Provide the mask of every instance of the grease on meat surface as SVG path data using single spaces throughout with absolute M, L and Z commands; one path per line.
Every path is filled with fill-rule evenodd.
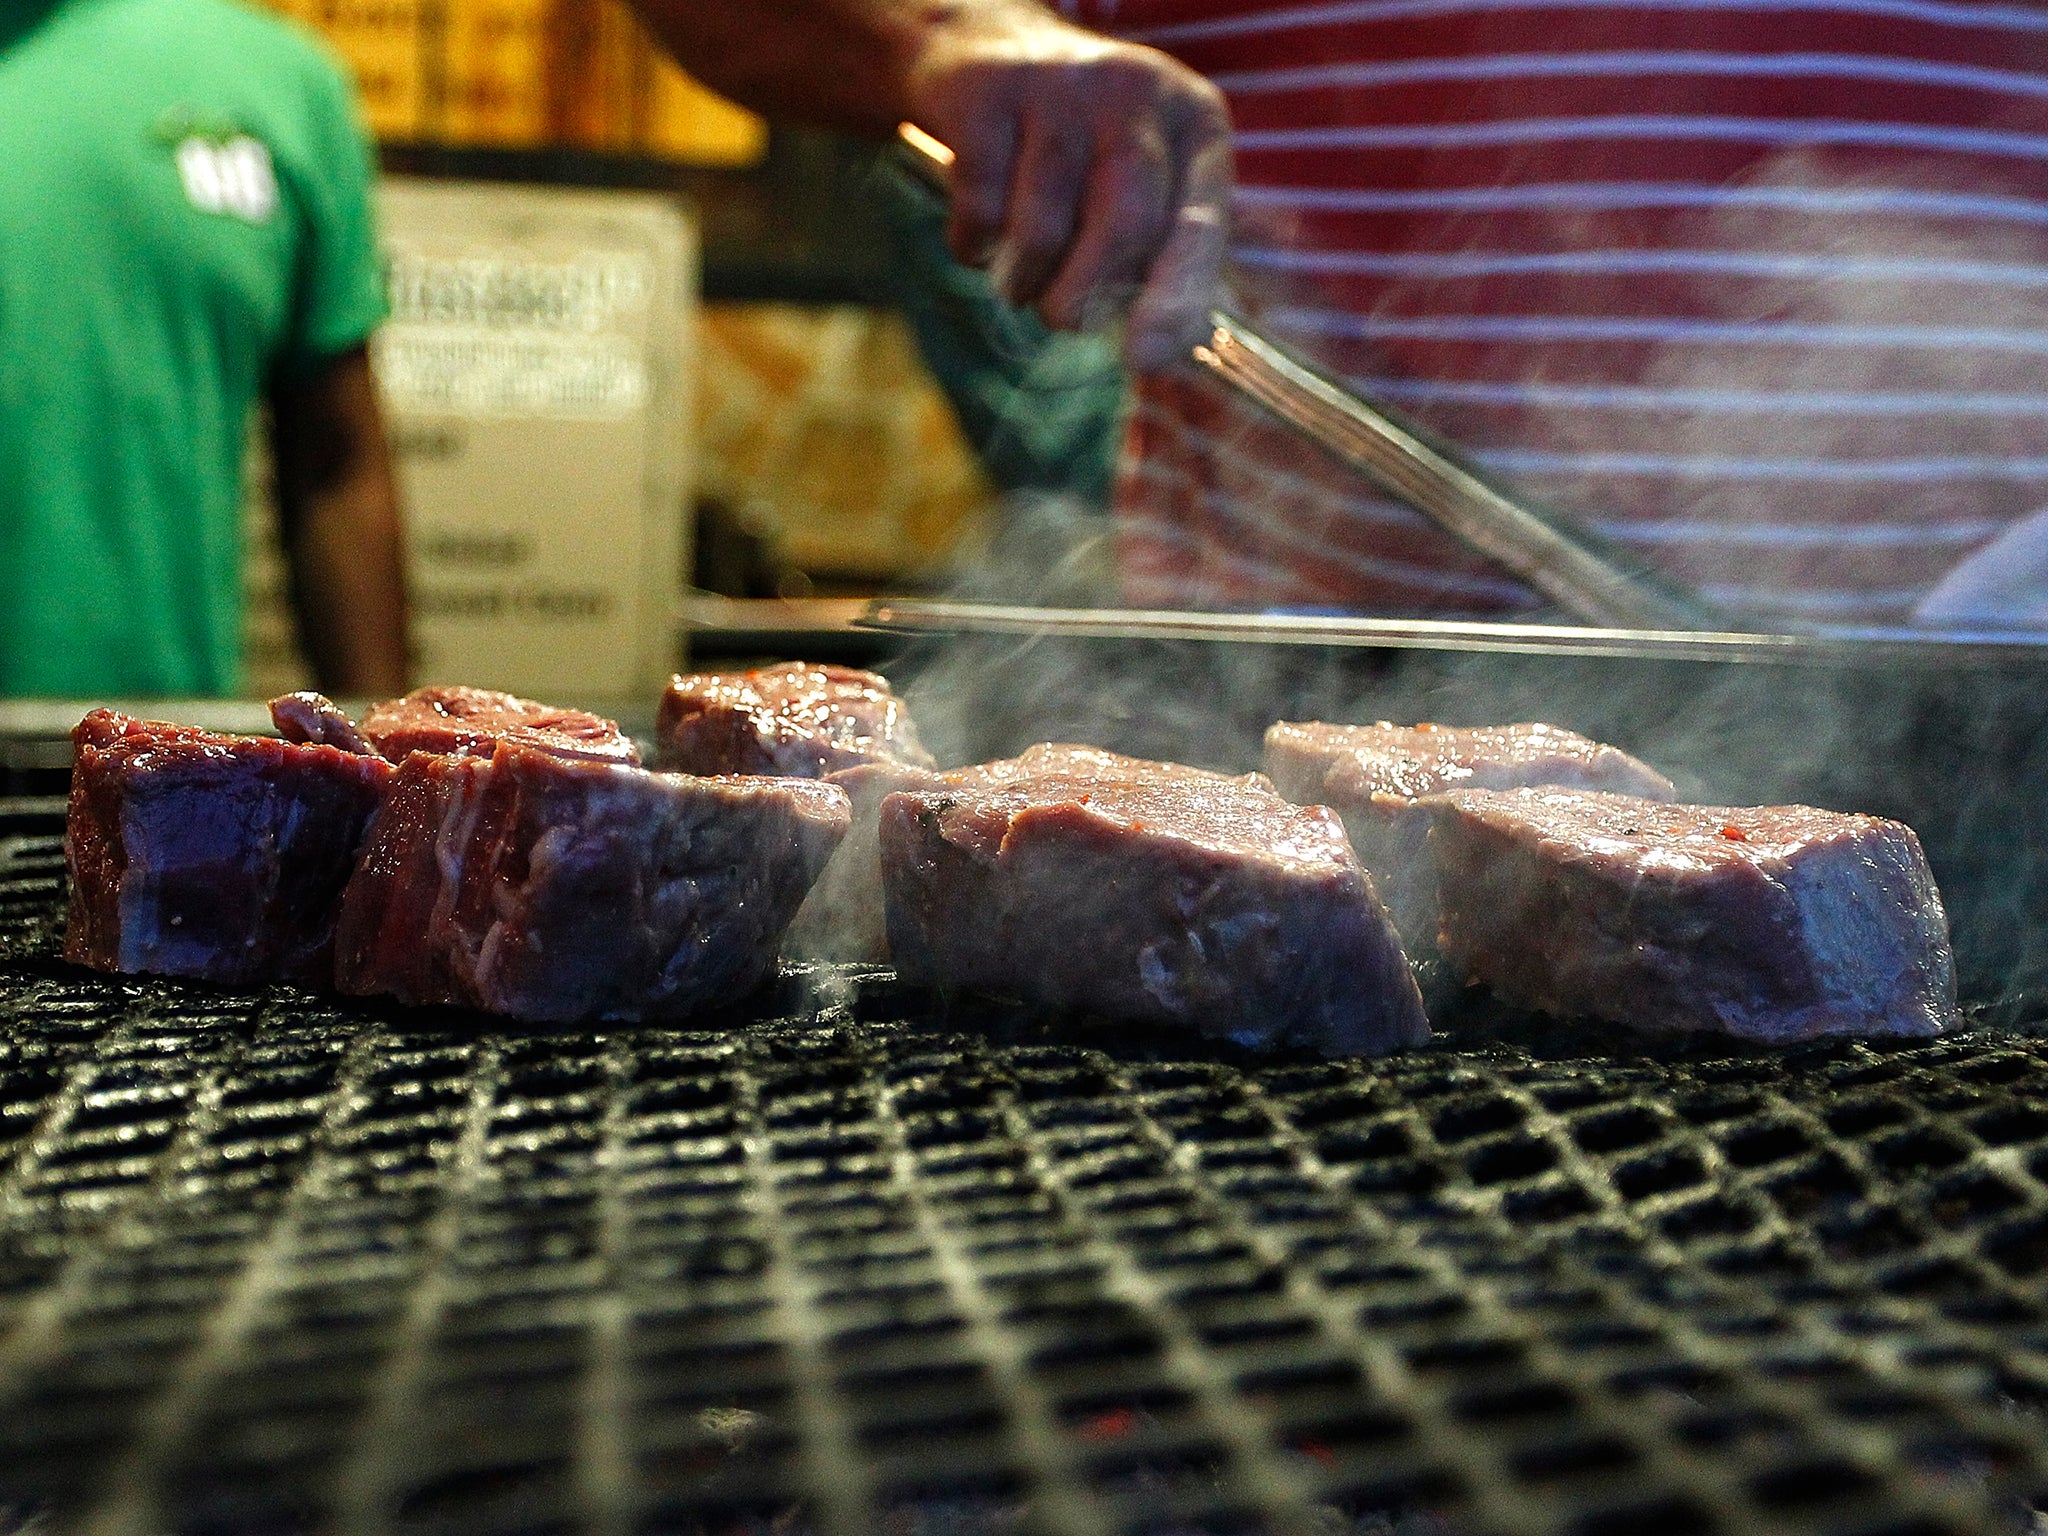
M 1418 1042 L 1428 1034 L 1416 985 L 1388 920 L 1331 811 L 1294 807 L 1260 784 L 1182 773 L 1120 782 L 1085 776 L 1038 777 L 996 786 L 949 785 L 895 792 L 882 802 L 880 834 L 890 943 L 904 977 L 940 988 L 1000 992 L 1055 1006 L 1180 1026 L 1254 1047 L 1307 1047 L 1328 1054 L 1379 1052 Z
M 865 763 L 898 763 L 927 769 L 933 766 L 904 704 L 880 675 L 834 665 L 793 662 L 736 675 L 704 674 L 674 677 L 661 701 L 657 729 L 660 767 L 698 774 L 746 774 L 816 778 Z
M 638 749 L 613 721 L 588 712 L 548 705 L 499 691 L 455 686 L 418 688 L 402 698 L 378 703 L 366 713 L 360 732 L 382 755 L 397 763 L 413 751 L 490 757 L 500 739 L 515 738 L 529 746 L 567 757 L 637 765 Z
M 1426 802 L 1434 818 L 1429 841 L 1442 878 L 1442 947 L 1450 965 L 1512 1003 L 1560 1015 L 1602 1018 L 1649 1030 L 1706 1031 L 1775 1044 L 1829 1034 L 1927 1036 L 1958 1028 L 1955 974 L 1944 907 L 1917 837 L 1899 822 L 1802 806 L 1734 808 L 1676 805 L 1595 791 L 1456 791 Z
M 1340 814 L 1357 855 L 1370 872 L 1413 958 L 1432 959 L 1438 923 L 1436 871 L 1426 843 L 1430 817 L 1415 806 L 1419 798 L 1459 788 L 1504 789 L 1542 784 L 1606 790 L 1666 801 L 1675 789 L 1661 773 L 1623 751 L 1562 728 L 1538 722 L 1476 727 L 1325 724 L 1280 722 L 1265 733 L 1265 768 L 1282 794 L 1296 803 L 1328 805 Z
M 981 786 L 1055 775 L 1083 776 L 1112 781 L 1187 778 L 1272 786 L 1259 774 L 1234 779 L 1181 765 L 1131 757 L 1086 744 L 1036 743 L 1014 757 L 943 771 L 898 763 L 863 764 L 829 774 L 826 780 L 846 790 L 852 806 L 851 830 L 791 926 L 786 952 L 801 958 L 885 964 L 890 956 L 884 911 L 879 826 L 881 801 L 898 790 L 954 785 Z
M 673 1019 L 736 1000 L 772 974 L 782 932 L 847 828 L 847 798 L 833 786 L 787 779 L 701 778 L 569 758 L 507 740 L 488 757 L 409 756 L 373 826 L 343 902 L 336 947 L 336 984 L 347 993 L 388 993 L 409 1002 L 460 1004 L 538 1021 Z

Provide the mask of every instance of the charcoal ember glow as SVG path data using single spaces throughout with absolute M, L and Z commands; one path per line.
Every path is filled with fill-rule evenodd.
M 1425 802 L 1434 818 L 1429 841 L 1442 876 L 1442 945 L 1449 964 L 1510 1003 L 1562 1016 L 1598 1017 L 1653 1031 L 1707 1031 L 1773 1044 L 1826 1035 L 1933 1036 L 1958 1027 L 1954 966 L 1942 901 L 1916 835 L 1899 822 L 1797 806 L 1738 808 L 1674 805 L 1600 792 L 1524 788 L 1510 791 L 1458 790 Z
M 1656 800 L 1671 800 L 1674 786 L 1662 774 L 1623 751 L 1549 724 L 1532 723 L 1472 728 L 1381 723 L 1362 726 L 1280 722 L 1267 730 L 1264 767 L 1283 796 L 1299 804 L 1326 804 L 1339 813 L 1359 858 L 1371 874 L 1411 955 L 1426 956 L 1434 950 L 1437 925 L 1436 874 L 1426 845 L 1431 816 L 1415 806 L 1418 798 L 1458 788 L 1502 789 L 1546 785 L 1613 791 Z
M 906 707 L 880 675 L 833 665 L 793 662 L 736 675 L 706 674 L 674 677 L 660 704 L 657 730 L 661 768 L 699 774 L 746 774 L 816 778 L 865 763 L 898 763 L 930 769 L 934 762 L 921 743 Z
M 847 828 L 847 798 L 834 786 L 791 780 L 689 777 L 583 760 L 505 740 L 487 758 L 416 754 L 406 760 L 368 836 L 343 904 L 337 939 L 336 983 L 344 993 L 388 993 L 409 1002 L 466 1005 L 536 1021 L 672 1019 L 739 999 L 771 974 L 782 933 Z
M 815 886 L 790 929 L 786 952 L 801 958 L 884 964 L 889 956 L 883 896 L 879 826 L 881 801 L 898 790 L 956 785 L 983 786 L 1053 775 L 1083 776 L 1113 781 L 1174 778 L 1215 779 L 1224 777 L 1181 765 L 1129 757 L 1097 747 L 1066 743 L 1038 743 L 1013 757 L 942 772 L 900 763 L 863 764 L 829 774 L 826 779 L 847 792 L 853 814 L 848 835 Z M 1270 786 L 1261 775 L 1253 775 L 1232 782 Z
M 67 835 L 70 899 L 65 949 L 68 960 L 105 970 L 185 976 L 230 984 L 328 981 L 337 908 L 364 832 L 396 772 L 384 760 L 325 746 L 236 737 L 94 710 L 76 727 Z
M 457 686 L 422 687 L 401 698 L 380 703 L 370 708 L 361 725 L 361 734 L 381 754 L 397 763 L 413 751 L 489 757 L 500 740 L 513 736 L 528 746 L 567 757 L 628 764 L 639 763 L 638 749 L 613 721 L 587 712 L 543 704 L 498 691 Z
M 989 786 L 946 786 L 898 791 L 881 803 L 880 837 L 889 939 L 903 977 L 942 989 L 1004 993 L 1043 1004 L 1179 1026 L 1253 1047 L 1304 1047 L 1330 1054 L 1384 1051 L 1423 1040 L 1428 1032 L 1417 988 L 1383 908 L 1330 810 L 1294 807 L 1258 784 L 1179 775 L 1116 782 L 1088 776 L 1051 776 Z

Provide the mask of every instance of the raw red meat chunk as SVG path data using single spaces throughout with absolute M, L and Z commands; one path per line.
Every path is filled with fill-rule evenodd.
M 697 774 L 747 774 L 815 778 L 866 763 L 899 763 L 930 769 L 934 762 L 922 746 L 907 710 L 880 675 L 838 666 L 793 662 L 736 675 L 706 674 L 674 677 L 661 702 L 657 728 L 660 767 Z
M 833 786 L 789 780 L 694 778 L 566 757 L 507 740 L 488 757 L 410 756 L 369 834 L 344 902 L 337 943 L 336 981 L 344 993 L 388 993 L 409 1002 L 459 1004 L 538 1021 L 669 1020 L 742 997 L 772 972 L 782 932 L 847 828 L 847 798 Z
M 890 944 L 904 978 L 941 988 L 1005 993 L 1044 1004 L 1176 1025 L 1252 1047 L 1303 1046 L 1330 1054 L 1383 1051 L 1422 1040 L 1428 1032 L 1415 982 L 1383 910 L 1331 811 L 1293 806 L 1259 785 L 1188 773 L 1115 781 L 1083 776 L 1038 777 L 1011 784 L 931 787 L 891 793 L 881 807 L 880 837 Z
M 1180 765 L 1133 758 L 1092 746 L 1040 742 L 1014 757 L 942 772 L 898 763 L 865 764 L 828 774 L 827 781 L 847 791 L 853 815 L 849 833 L 804 904 L 790 930 L 784 951 L 799 958 L 886 964 L 889 954 L 883 901 L 879 825 L 881 801 L 898 790 L 953 785 L 992 785 L 1051 775 L 1074 775 L 1116 780 L 1187 777 L 1207 779 L 1222 777 Z M 1233 782 L 1267 784 L 1262 776 L 1254 775 Z
M 268 708 L 274 725 L 282 739 L 302 744 L 331 746 L 343 751 L 361 754 L 372 754 L 376 751 L 362 736 L 354 722 L 341 707 L 320 693 L 303 691 L 272 699 Z
M 281 980 L 324 983 L 329 979 L 336 912 L 359 845 L 396 770 L 381 759 L 317 745 L 234 737 L 95 710 L 77 726 L 66 844 L 71 883 L 65 953 L 69 960 L 105 970 L 187 976 L 236 985 Z
M 1427 957 L 1435 947 L 1437 923 L 1436 874 L 1426 846 L 1430 815 L 1415 805 L 1419 798 L 1458 788 L 1504 789 L 1542 784 L 1605 790 L 1668 801 L 1675 792 L 1668 778 L 1627 753 L 1558 727 L 1535 723 L 1473 728 L 1381 723 L 1364 726 L 1281 722 L 1267 730 L 1264 767 L 1283 796 L 1296 803 L 1328 805 L 1340 814 L 1358 857 L 1370 873 L 1412 956 Z
M 1442 944 L 1447 959 L 1466 979 L 1484 983 L 1507 1002 L 1559 1015 L 1596 1017 L 1651 1031 L 1708 1031 L 1771 1044 L 1830 1034 L 1932 1036 L 1958 1026 L 1954 971 L 1944 907 L 1915 833 L 1897 822 L 1800 806 L 1734 808 L 1669 805 L 1616 794 L 1539 788 L 1499 792 L 1458 790 L 1429 803 L 1435 821 L 1429 838 L 1442 875 Z
M 498 691 L 455 686 L 419 688 L 403 698 L 373 705 L 361 724 L 361 735 L 380 753 L 396 763 L 413 751 L 489 757 L 500 739 L 516 739 L 529 746 L 567 757 L 628 764 L 639 763 L 638 749 L 613 721 L 587 712 L 546 705 Z

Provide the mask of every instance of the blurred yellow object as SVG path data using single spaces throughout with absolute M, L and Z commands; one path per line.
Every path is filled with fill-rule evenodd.
M 493 147 L 535 147 L 550 141 L 549 58 L 555 0 L 458 0 L 445 6 L 442 58 L 443 99 L 437 136 L 451 143 Z
M 658 48 L 652 48 L 644 147 L 650 155 L 693 164 L 719 166 L 745 166 L 759 162 L 767 147 L 767 127 L 759 117 L 717 95 L 688 75 Z
M 507 148 L 565 146 L 610 153 L 636 153 L 696 165 L 735 167 L 756 163 L 765 151 L 768 131 L 760 119 L 695 82 L 668 57 L 622 0 L 266 0 L 272 8 L 321 30 L 355 73 L 370 128 L 379 139 Z
M 900 315 L 866 308 L 717 303 L 702 310 L 696 335 L 698 471 L 702 491 L 772 537 L 787 561 L 814 575 L 885 582 L 937 569 L 979 547 L 990 533 L 997 494 L 937 385 L 921 362 L 914 339 Z
M 353 71 L 371 132 L 382 139 L 414 139 L 422 136 L 428 121 L 428 57 L 423 0 L 298 0 L 288 10 L 323 33 Z
M 624 152 L 636 148 L 636 88 L 640 54 L 648 45 L 636 20 L 620 0 L 555 0 L 554 46 L 550 60 L 550 99 L 552 135 L 556 141 L 594 150 Z

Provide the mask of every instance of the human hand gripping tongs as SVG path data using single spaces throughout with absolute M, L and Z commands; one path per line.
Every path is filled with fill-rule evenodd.
M 1351 387 L 1267 336 L 1219 297 L 1205 338 L 1191 349 L 1191 360 L 1312 442 L 1351 466 L 1386 493 L 1421 513 L 1584 624 L 1627 630 L 1725 630 L 1735 626 L 1698 597 L 1631 563 L 1590 531 L 1526 498 L 1473 463 L 1462 450 Z M 899 163 L 942 197 L 948 193 L 953 154 L 946 145 L 914 125 L 904 124 L 891 148 Z

